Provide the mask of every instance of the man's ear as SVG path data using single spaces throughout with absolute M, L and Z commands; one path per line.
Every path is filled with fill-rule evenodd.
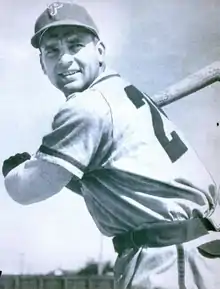
M 42 57 L 41 51 L 39 55 L 41 67 L 45 75 L 46 73 L 47 75 L 46 71 Z
M 96 45 L 97 50 L 98 52 L 100 66 L 101 65 L 104 63 L 105 57 L 105 51 L 106 49 L 104 43 L 102 41 L 98 41 Z

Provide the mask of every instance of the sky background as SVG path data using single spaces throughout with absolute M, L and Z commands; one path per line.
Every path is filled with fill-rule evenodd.
M 153 95 L 220 58 L 220 4 L 219 0 L 111 0 L 80 0 L 75 2 L 86 6 L 98 25 L 107 47 L 107 60 L 110 66 L 149 95 Z M 1 140 L 0 163 L 13 154 L 25 151 L 33 154 L 40 144 L 43 135 L 49 131 L 52 118 L 65 99 L 61 93 L 51 86 L 41 70 L 38 57 L 38 51 L 31 47 L 30 42 L 35 20 L 50 2 L 45 0 L 1 0 L 0 19 L 0 81 L 1 89 L 0 122 Z M 1 174 L 0 179 L 0 210 L 1 214 L 0 235 L 0 269 L 5 273 L 45 273 L 58 267 L 65 269 L 76 269 L 84 265 L 90 259 L 99 260 L 101 237 L 92 220 L 81 198 L 67 190 L 44 202 L 28 206 L 21 206 L 10 199 L 4 188 L 3 178 Z M 215 84 L 170 105 L 165 108 L 166 113 L 183 131 L 219 185 L 220 179 L 220 126 L 215 125 L 220 121 L 220 83 Z M 116 256 L 112 248 L 111 239 L 103 238 L 102 261 L 109 260 L 114 261 Z

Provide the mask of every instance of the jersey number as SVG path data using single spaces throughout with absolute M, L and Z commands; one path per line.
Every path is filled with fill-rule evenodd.
M 175 131 L 171 132 L 171 136 L 172 138 L 170 141 L 167 137 L 165 133 L 164 128 L 163 121 L 159 112 L 160 109 L 155 106 L 147 97 L 136 88 L 131 85 L 127 87 L 126 86 L 125 91 L 128 97 L 137 109 L 144 105 L 145 105 L 146 101 L 149 105 L 152 117 L 152 120 L 154 132 L 159 142 L 163 148 L 166 152 L 168 156 L 173 163 L 179 159 L 188 149 L 187 147 L 182 141 L 178 135 Z M 161 113 L 165 114 L 162 110 Z

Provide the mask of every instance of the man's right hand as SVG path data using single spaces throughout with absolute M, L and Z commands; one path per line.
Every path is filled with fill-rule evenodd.
M 19 153 L 15 155 L 10 157 L 3 162 L 2 171 L 2 172 L 5 178 L 6 176 L 11 170 L 27 160 L 28 160 L 32 157 L 31 156 L 29 153 L 25 152 L 21 153 Z

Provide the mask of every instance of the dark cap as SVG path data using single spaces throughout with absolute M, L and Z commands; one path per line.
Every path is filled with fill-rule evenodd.
M 35 25 L 35 33 L 31 40 L 32 47 L 39 48 L 39 41 L 42 34 L 46 30 L 51 27 L 62 26 L 76 26 L 86 28 L 94 34 L 99 37 L 99 32 L 93 20 L 85 8 L 76 4 L 71 3 L 59 2 L 54 2 L 48 6 L 46 10 L 37 18 Z

